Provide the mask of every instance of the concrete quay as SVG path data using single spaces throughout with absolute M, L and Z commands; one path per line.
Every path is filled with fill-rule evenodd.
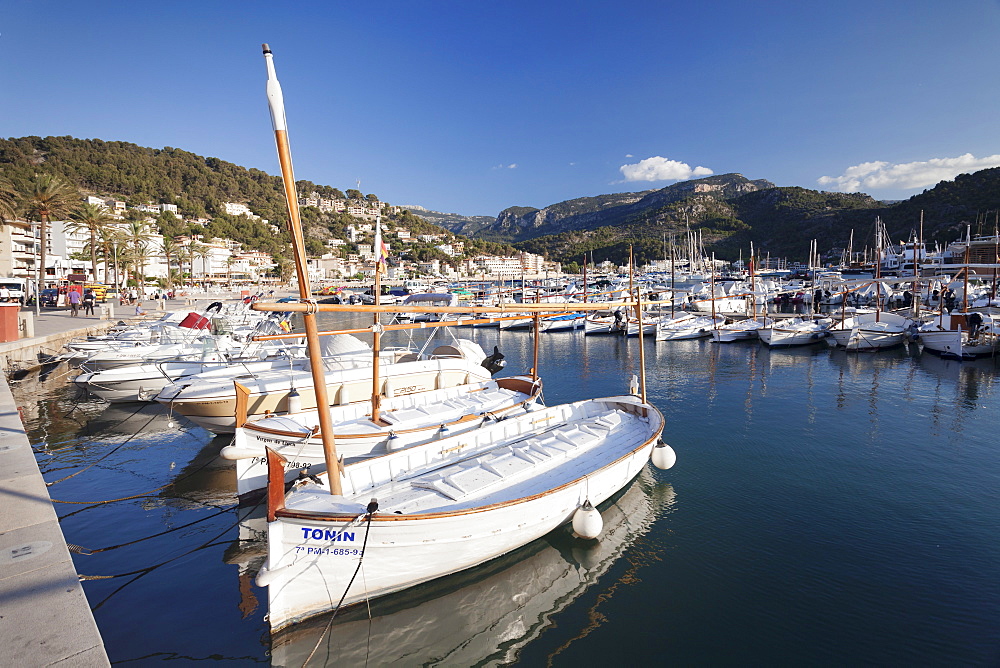
M 68 549 L 46 486 L 38 467 L 6 377 L 0 383 L 0 556 L 0 664 L 12 666 L 110 666 L 109 659 Z M 66 340 L 105 330 L 115 322 L 96 318 L 70 317 L 69 311 L 51 310 L 34 321 L 35 337 L 0 344 L 0 356 L 5 362 L 4 369 L 21 368 L 28 363 L 37 363 L 37 353 L 58 352 Z

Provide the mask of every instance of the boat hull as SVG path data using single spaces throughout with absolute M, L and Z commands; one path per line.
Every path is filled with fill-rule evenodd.
M 390 504 L 368 521 L 364 521 L 363 490 L 355 493 L 360 502 L 345 505 L 356 508 L 359 515 L 322 515 L 278 509 L 276 519 L 268 525 L 268 563 L 261 572 L 268 585 L 269 619 L 273 631 L 337 607 L 384 595 L 482 564 L 528 543 L 571 521 L 577 510 L 587 499 L 595 506 L 625 487 L 644 467 L 664 425 L 660 413 L 647 406 L 647 429 L 612 449 L 603 441 L 580 457 L 570 456 L 558 463 L 560 475 L 553 476 L 551 486 L 512 485 L 510 496 L 481 505 L 475 502 L 446 504 L 434 511 L 395 515 Z M 428 446 L 419 446 L 387 457 L 426 456 Z M 363 478 L 371 469 L 348 467 L 347 476 Z M 556 408 L 514 419 L 523 423 Z M 364 578 L 352 578 L 363 556 Z M 396 469 L 391 461 L 379 462 L 380 458 L 368 462 Z M 448 442 L 433 443 L 444 455 Z M 505 428 L 506 420 L 490 429 Z M 370 494 L 378 496 L 378 486 Z M 529 494 L 518 490 L 538 490 Z M 455 459 L 469 460 L 456 454 Z
M 479 364 L 459 358 L 387 364 L 381 367 L 379 392 L 387 397 L 392 397 L 487 380 L 491 377 L 490 372 Z M 218 434 L 235 432 L 236 395 L 231 382 L 214 395 L 185 396 L 182 388 L 172 395 L 170 386 L 163 389 L 156 399 L 201 427 Z M 266 383 L 259 383 L 253 378 L 236 378 L 241 384 L 245 383 L 250 390 L 247 407 L 247 415 L 261 415 L 267 412 L 278 413 L 288 412 L 288 397 L 293 387 L 298 391 L 301 409 L 316 408 L 316 398 L 310 373 L 302 371 L 269 378 Z M 372 395 L 372 371 L 369 367 L 327 373 L 327 391 L 330 405 L 340 405 L 370 399 Z
M 1000 339 L 996 335 L 985 334 L 970 341 L 966 332 L 959 330 L 948 330 L 944 331 L 919 332 L 919 340 L 924 350 L 947 359 L 970 360 L 995 356 L 998 352 L 998 343 Z

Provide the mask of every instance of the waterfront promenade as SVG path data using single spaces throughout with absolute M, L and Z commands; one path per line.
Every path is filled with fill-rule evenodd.
M 23 426 L 18 409 L 5 376 L 0 385 L 0 573 L 0 662 L 10 666 L 110 666 L 102 640 L 59 525 L 58 519 Z M 58 341 L 107 328 L 114 322 L 97 318 L 70 317 L 69 310 L 49 310 L 34 321 L 34 337 L 0 345 L 6 351 L 28 348 L 59 347 Z

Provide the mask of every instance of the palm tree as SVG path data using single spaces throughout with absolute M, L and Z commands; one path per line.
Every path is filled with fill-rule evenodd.
M 166 289 L 171 290 L 173 286 L 172 280 L 173 278 L 171 267 L 172 259 L 179 259 L 179 253 L 182 248 L 175 238 L 169 237 L 163 237 L 162 244 L 162 249 L 166 262 L 167 268 Z
M 184 277 L 184 263 L 192 259 L 188 247 L 182 245 L 175 251 L 174 256 L 177 260 L 178 264 L 180 282 L 182 286 L 185 284 Z M 193 272 L 193 265 L 192 267 L 192 274 Z
M 207 262 L 212 253 L 212 248 L 205 244 L 191 244 L 189 249 L 191 265 L 192 277 L 194 274 L 194 262 L 195 258 L 199 258 L 202 260 L 203 270 L 203 285 L 207 272 Z
M 128 246 L 127 254 L 134 262 L 134 275 L 141 294 L 145 283 L 145 260 L 149 257 L 148 248 L 153 238 L 148 223 L 144 221 L 132 221 L 125 226 L 123 233 Z
M 227 257 L 225 261 L 226 267 L 226 271 L 227 289 L 231 289 L 231 279 L 232 267 L 236 262 L 237 260 L 234 254 L 230 253 Z
M 102 207 L 94 204 L 86 203 L 79 206 L 70 216 L 72 222 L 67 225 L 67 229 L 74 232 L 89 232 L 90 242 L 91 268 L 93 279 L 97 283 L 97 238 L 101 229 L 109 226 L 113 219 Z
M 63 179 L 49 174 L 37 174 L 33 182 L 29 185 L 22 198 L 22 205 L 28 219 L 40 221 L 40 235 L 41 239 L 39 276 L 36 294 L 40 295 L 44 286 L 46 270 L 47 240 L 48 225 L 52 218 L 64 218 L 69 214 L 78 200 L 79 194 L 76 189 Z
M 108 269 L 109 261 L 113 264 L 114 278 L 113 284 L 117 290 L 120 289 L 119 258 L 119 245 L 123 243 L 123 234 L 121 228 L 117 226 L 109 225 L 98 229 L 99 244 L 101 248 L 105 266 L 104 273 L 104 282 L 108 284 Z
M 0 224 L 5 223 L 9 220 L 16 219 L 18 199 L 18 193 L 10 183 L 5 179 L 0 178 Z

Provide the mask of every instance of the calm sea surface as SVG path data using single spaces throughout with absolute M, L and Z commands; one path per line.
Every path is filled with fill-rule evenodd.
M 648 467 L 630 487 L 604 507 L 605 534 L 597 545 L 580 543 L 563 530 L 477 569 L 371 602 L 371 609 L 353 608 L 333 622 L 322 617 L 272 641 L 265 621 L 267 593 L 252 582 L 263 557 L 263 520 L 234 509 L 235 473 L 215 455 L 227 442 L 154 406 L 104 404 L 79 397 L 64 367 L 14 385 L 41 468 L 56 500 L 112 504 L 56 504 L 68 542 L 100 553 L 74 556 L 82 576 L 116 576 L 83 582 L 112 661 L 121 665 L 194 663 L 302 665 L 313 652 L 309 665 L 620 665 L 630 663 L 706 666 L 787 665 L 991 666 L 1000 663 L 1000 398 L 994 362 L 954 363 L 905 349 L 874 354 L 845 354 L 821 346 L 772 352 L 756 343 L 718 345 L 703 341 L 645 342 L 648 397 L 666 416 L 665 440 L 677 450 L 678 464 L 667 472 Z M 543 334 L 539 364 L 549 404 L 625 392 L 639 365 L 639 342 L 577 333 Z M 505 373 L 523 372 L 532 364 L 532 334 L 462 329 L 488 352 L 497 344 L 510 362 Z

